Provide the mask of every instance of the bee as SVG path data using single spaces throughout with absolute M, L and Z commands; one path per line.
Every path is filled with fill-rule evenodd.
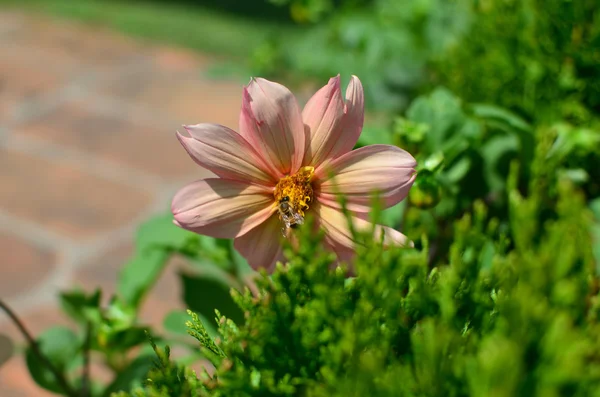
M 304 223 L 304 218 L 295 210 L 294 206 L 290 201 L 289 196 L 285 196 L 279 200 L 278 205 L 278 210 L 279 216 L 284 225 L 282 228 L 282 232 L 285 237 L 288 228 L 294 228 Z

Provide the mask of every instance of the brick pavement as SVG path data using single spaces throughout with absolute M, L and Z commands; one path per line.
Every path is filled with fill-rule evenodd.
M 119 266 L 131 252 L 131 238 L 137 225 L 154 213 L 166 211 L 172 195 L 180 186 L 203 175 L 178 145 L 173 133 L 181 124 L 205 121 L 217 122 L 235 128 L 241 96 L 241 85 L 237 82 L 215 81 L 204 78 L 202 72 L 215 61 L 193 53 L 143 43 L 95 28 L 0 9 L 0 178 L 0 296 L 21 314 L 35 335 L 51 325 L 69 323 L 56 308 L 58 291 L 76 285 L 92 288 L 98 285 L 110 291 L 114 287 Z M 21 357 L 17 356 L 0 368 L 0 397 L 51 395 L 40 389 L 30 380 Z M 157 325 L 165 312 L 180 306 L 174 269 L 170 268 L 148 300 L 153 309 L 144 308 L 141 319 Z M 0 332 L 23 342 L 15 329 L 0 312 Z

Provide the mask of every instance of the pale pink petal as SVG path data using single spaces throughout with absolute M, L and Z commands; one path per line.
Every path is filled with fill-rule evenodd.
M 217 124 L 197 124 L 183 127 L 189 132 L 190 138 L 177 132 L 177 137 L 192 159 L 201 166 L 211 171 L 218 176 L 229 179 L 259 183 L 269 185 L 274 185 L 274 177 L 269 174 L 268 169 L 260 157 L 245 139 L 233 130 Z
M 358 77 L 352 76 L 349 84 L 346 90 L 345 113 L 343 125 L 343 130 L 341 135 L 339 144 L 334 149 L 331 154 L 331 158 L 336 158 L 352 150 L 356 144 L 361 134 L 364 122 L 364 94 L 363 87 Z
M 348 219 L 340 210 L 319 204 L 313 206 L 316 212 L 321 226 L 325 231 L 327 237 L 343 247 L 352 249 L 358 244 L 354 240 L 350 229 Z M 383 238 L 383 247 L 396 246 L 408 246 L 412 245 L 405 235 L 391 228 L 380 225 L 374 225 L 370 222 L 355 216 L 350 216 L 352 224 L 356 232 L 374 232 L 374 237 L 378 242 Z
M 243 235 L 234 239 L 234 246 L 238 251 L 248 262 L 253 269 L 265 268 L 270 274 L 274 269 L 277 261 L 284 261 L 281 242 L 282 237 L 281 230 L 281 223 L 276 215 L 272 215 L 269 219 Z
M 317 191 L 317 200 L 332 207 L 340 207 L 337 195 L 341 193 L 346 197 L 349 210 L 360 212 L 369 212 L 373 197 L 376 192 L 382 201 L 385 208 L 395 205 L 406 197 L 416 177 L 416 161 L 408 152 L 395 146 L 385 145 L 371 145 L 350 152 L 332 161 L 328 166 L 319 168 L 316 172 L 316 176 L 320 181 L 320 185 Z
M 317 165 L 330 157 L 337 152 L 336 148 L 341 145 L 342 126 L 345 108 L 340 87 L 340 75 L 330 79 L 327 85 L 323 87 L 308 101 L 303 110 L 302 115 L 304 123 L 309 128 L 309 138 L 306 144 L 306 149 L 303 164 L 308 165 Z
M 332 239 L 326 236 L 325 239 L 325 244 L 327 248 L 335 253 L 337 258 L 336 263 L 335 261 L 334 266 L 340 266 L 343 262 L 350 268 L 352 267 L 356 254 L 354 249 L 343 246 Z
M 240 134 L 251 144 L 267 163 L 271 165 L 279 172 L 280 176 L 296 172 L 301 165 L 304 153 L 305 137 L 305 132 L 298 104 L 292 93 L 284 86 L 261 78 L 251 79 L 250 84 L 244 89 L 240 119 Z
M 210 178 L 191 183 L 180 190 L 175 196 L 172 202 L 172 211 L 177 225 L 185 229 L 201 234 L 219 238 L 232 238 L 242 235 L 266 220 L 276 211 L 273 201 L 272 193 L 267 188 L 242 182 L 217 178 Z

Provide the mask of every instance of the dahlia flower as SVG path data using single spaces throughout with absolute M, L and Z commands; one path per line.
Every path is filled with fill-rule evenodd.
M 343 259 L 352 253 L 355 246 L 346 216 L 342 213 L 338 195 L 343 193 L 355 230 L 367 230 L 375 226 L 367 221 L 372 194 L 377 191 L 385 207 L 393 206 L 405 198 L 415 179 L 416 160 L 406 151 L 391 145 L 372 145 L 353 150 L 362 130 L 364 115 L 364 95 L 360 80 L 353 76 L 343 97 L 338 76 L 333 78 L 310 99 L 302 111 L 292 93 L 282 85 L 260 78 L 252 79 L 244 89 L 238 133 L 222 125 L 202 124 L 183 126 L 189 135 L 177 134 L 179 141 L 197 164 L 215 174 L 216 178 L 207 178 L 191 183 L 176 194 L 172 203 L 175 224 L 187 230 L 217 238 L 234 238 L 234 246 L 253 268 L 263 267 L 272 272 L 277 261 L 282 261 L 282 239 L 293 236 L 293 229 L 302 224 L 308 213 L 313 212 L 317 226 L 325 231 L 325 245 Z M 385 245 L 408 245 L 407 237 L 392 228 L 376 225 L 375 230 Z

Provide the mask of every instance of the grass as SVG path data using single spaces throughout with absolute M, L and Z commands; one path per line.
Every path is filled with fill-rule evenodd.
M 9 0 L 0 0 L 0 7 L 18 8 L 102 26 L 133 36 L 167 44 L 235 58 L 246 58 L 270 35 L 292 35 L 294 30 L 293 26 L 270 21 L 249 19 L 193 5 L 162 3 L 145 0 L 140 1 L 92 0 Z

